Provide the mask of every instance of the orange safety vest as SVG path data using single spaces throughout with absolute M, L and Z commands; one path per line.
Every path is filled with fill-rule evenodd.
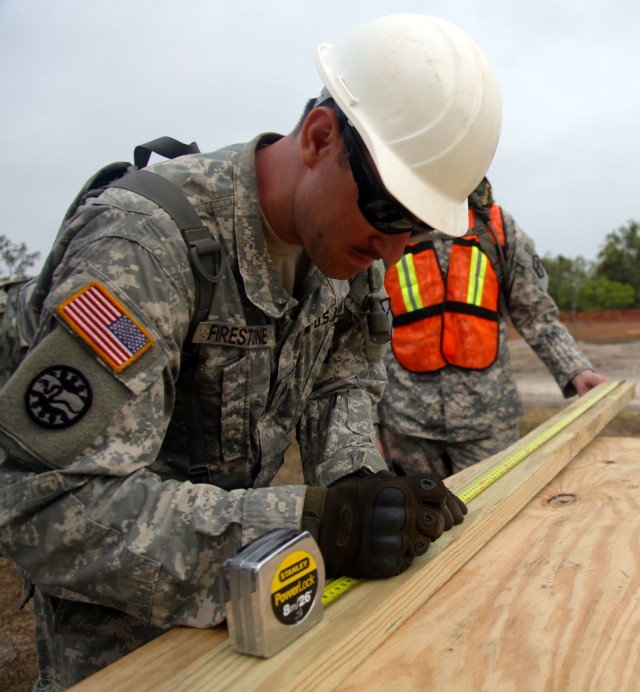
M 388 269 L 385 279 L 385 287 L 389 295 L 393 319 L 392 346 L 395 357 L 406 370 L 417 372 L 433 372 L 450 365 L 473 370 L 485 369 L 494 363 L 498 353 L 499 331 L 499 282 L 492 262 L 482 250 L 477 234 L 468 233 L 464 237 L 453 239 L 447 274 L 444 278 L 431 240 L 407 244 L 401 261 Z M 506 245 L 501 208 L 494 204 L 489 208 L 489 219 L 501 245 Z M 475 227 L 475 210 L 469 208 L 469 229 Z

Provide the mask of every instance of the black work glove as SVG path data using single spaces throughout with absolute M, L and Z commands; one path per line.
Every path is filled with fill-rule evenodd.
M 431 542 L 452 526 L 462 522 L 467 507 L 447 489 L 439 478 L 432 476 L 394 476 L 389 472 L 381 472 L 376 475 L 361 477 L 349 477 L 328 488 L 311 486 L 306 490 L 303 525 L 314 532 L 325 563 L 327 576 L 388 577 L 404 572 L 412 563 L 414 556 L 425 554 Z

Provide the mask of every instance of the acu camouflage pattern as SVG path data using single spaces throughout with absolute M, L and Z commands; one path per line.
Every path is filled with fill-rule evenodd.
M 456 443 L 491 438 L 514 426 L 524 414 L 509 356 L 506 321 L 501 317 L 499 325 L 499 350 L 495 363 L 485 370 L 477 371 L 448 366 L 434 373 L 411 373 L 400 366 L 390 349 L 385 358 L 389 381 L 378 409 L 380 424 L 392 429 L 399 434 L 423 439 Z M 537 256 L 533 240 L 526 235 L 510 215 L 503 210 L 508 281 L 512 281 L 512 290 L 508 300 L 508 310 L 514 326 L 549 370 L 566 397 L 577 394 L 570 382 L 575 375 L 591 366 L 559 319 L 558 309 L 547 290 L 548 277 L 537 274 L 535 270 Z M 434 232 L 431 236 L 443 275 L 447 270 L 452 238 Z M 484 457 L 483 448 L 479 447 L 476 462 Z
M 19 292 L 26 282 L 26 278 L 12 279 L 0 281 L 0 387 L 6 382 L 21 360 L 28 345 L 24 341 L 20 332 L 18 324 L 17 308 Z
M 492 187 L 488 178 L 484 177 L 480 184 L 477 187 L 474 192 L 478 201 L 483 207 L 488 208 L 494 204 L 494 200 L 492 192 Z
M 380 426 L 378 430 L 380 442 L 385 453 L 385 458 L 389 466 L 395 461 L 399 461 L 408 474 L 433 474 L 443 479 L 464 469 L 482 459 L 486 459 L 508 447 L 519 439 L 519 428 L 517 424 L 503 430 L 495 431 L 492 437 L 458 442 L 434 440 L 402 434 L 389 427 Z
M 33 284 L 25 293 L 24 328 L 30 330 L 33 348 L 2 394 L 19 409 L 26 385 L 46 357 L 53 362 L 75 352 L 74 363 L 91 382 L 101 411 L 62 431 L 65 445 L 41 443 L 47 433 L 22 414 L 23 424 L 0 418 L 0 439 L 6 452 L 0 466 L 0 546 L 35 583 L 43 685 L 66 687 L 176 624 L 207 628 L 225 619 L 221 564 L 246 544 L 274 527 L 300 528 L 306 486 L 270 487 L 295 429 L 307 484 L 328 484 L 365 466 L 374 472 L 386 467 L 376 448 L 372 417 L 386 380 L 382 357 L 385 349 L 369 342 L 364 307 L 369 290 L 366 273 L 350 281 L 330 280 L 313 267 L 298 296 L 289 296 L 270 262 L 263 236 L 254 165 L 255 147 L 273 140 L 274 134 L 210 154 L 185 157 L 150 167 L 181 186 L 225 251 L 229 269 L 215 290 L 208 323 L 271 326 L 275 347 L 244 349 L 234 346 L 199 346 L 196 380 L 202 399 L 211 485 L 186 482 L 185 394 L 176 386 L 182 345 L 194 307 L 194 283 L 186 248 L 174 223 L 150 201 L 122 189 L 111 189 L 85 203 L 63 228 L 53 249 L 56 267 L 47 297 Z M 155 345 L 122 372 L 114 373 L 57 320 L 55 309 L 60 302 L 92 280 L 100 281 L 152 335 Z M 382 283 L 382 267 L 376 267 L 378 285 Z

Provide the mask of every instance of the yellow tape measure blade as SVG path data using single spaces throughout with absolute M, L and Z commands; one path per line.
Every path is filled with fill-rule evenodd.
M 322 599 L 322 604 L 326 606 L 334 601 L 347 591 L 357 584 L 361 580 L 349 577 L 341 577 L 327 584 L 324 589 Z
M 534 437 L 517 452 L 508 457 L 491 468 L 482 476 L 461 490 L 457 495 L 466 503 L 473 499 L 540 447 L 577 419 L 586 411 L 620 384 L 614 381 L 599 386 L 598 391 L 594 393 L 572 411 L 540 434 Z

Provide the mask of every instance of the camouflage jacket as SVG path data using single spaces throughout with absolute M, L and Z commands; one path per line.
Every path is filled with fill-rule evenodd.
M 215 289 L 208 321 L 201 326 L 196 381 L 201 398 L 211 484 L 191 484 L 182 470 L 187 462 L 184 396 L 178 381 L 180 354 L 194 306 L 194 281 L 183 240 L 168 215 L 151 202 L 128 191 L 112 188 L 85 202 L 60 233 L 74 236 L 67 248 L 53 247 L 60 260 L 41 315 L 23 314 L 23 326 L 32 328 L 32 345 L 28 355 L 1 393 L 0 440 L 5 453 L 0 468 L 0 546 L 46 594 L 118 609 L 151 626 L 211 626 L 224 618 L 221 564 L 254 538 L 275 527 L 300 527 L 306 486 L 270 487 L 295 429 L 307 484 L 327 484 L 364 466 L 374 471 L 386 467 L 376 449 L 371 413 L 384 387 L 383 351 L 369 343 L 363 303 L 369 291 L 366 274 L 349 281 L 330 280 L 313 267 L 297 297 L 288 295 L 270 261 L 263 236 L 255 173 L 255 147 L 276 137 L 264 135 L 249 144 L 157 164 L 151 168 L 181 186 L 211 232 L 224 246 L 228 270 Z M 126 352 L 115 352 L 107 341 L 116 333 Z
M 504 315 L 500 318 L 498 354 L 494 364 L 483 370 L 468 370 L 447 366 L 437 372 L 417 373 L 408 371 L 399 364 L 390 349 L 385 358 L 389 381 L 378 409 L 379 419 L 399 433 L 421 438 L 443 441 L 460 442 L 491 437 L 494 433 L 515 425 L 524 413 L 510 362 L 507 344 L 507 327 Z M 536 252 L 533 240 L 523 232 L 511 215 L 503 210 L 503 219 L 506 242 L 506 281 L 511 287 L 506 303 L 509 315 L 515 327 L 550 371 L 566 398 L 576 393 L 570 381 L 579 372 L 591 366 L 559 318 L 557 307 L 547 291 L 548 277 Z M 446 275 L 452 238 L 433 233 L 432 238 L 441 271 Z

